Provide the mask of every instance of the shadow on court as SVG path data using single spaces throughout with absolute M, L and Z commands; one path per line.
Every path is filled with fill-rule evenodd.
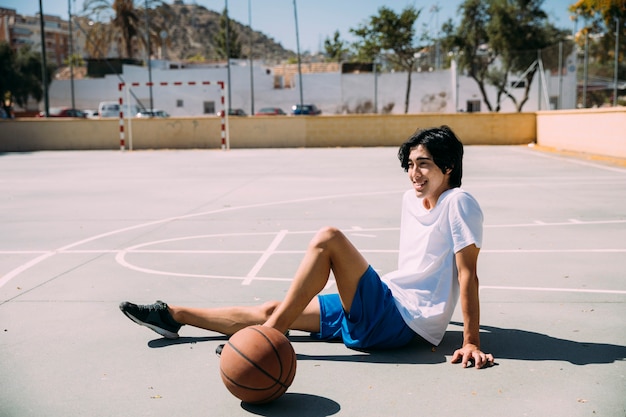
M 626 360 L 626 346 L 589 342 L 581 342 L 553 337 L 545 334 L 517 329 L 510 329 L 481 325 L 481 342 L 497 353 L 498 359 L 507 359 L 525 361 L 564 361 L 576 365 L 607 364 Z M 325 361 L 393 364 L 433 364 L 446 362 L 446 356 L 451 356 L 458 347 L 463 335 L 461 331 L 447 331 L 442 343 L 436 347 L 417 339 L 405 347 L 399 349 L 364 351 L 346 349 L 345 354 L 331 355 L 297 354 L 298 361 Z M 225 336 L 208 336 L 206 337 L 182 337 L 175 339 L 158 338 L 147 343 L 150 348 L 163 348 L 180 345 L 192 345 L 200 343 L 224 343 L 229 339 Z M 305 335 L 288 336 L 293 344 L 312 343 L 329 343 L 340 344 L 340 341 L 320 341 Z M 462 326 L 462 323 L 452 322 L 452 325 Z
M 241 407 L 245 410 L 256 415 L 272 417 L 291 417 L 295 416 L 302 417 L 317 417 L 330 416 L 338 413 L 341 409 L 340 404 L 328 398 L 320 396 L 308 394 L 287 392 L 279 399 L 271 403 L 258 405 L 241 403 Z
M 275 403 L 259 406 L 243 404 L 228 392 L 221 380 L 216 349 L 227 337 L 186 327 L 179 340 L 164 339 L 126 319 L 119 311 L 120 300 L 148 303 L 165 296 L 172 304 L 205 307 L 258 304 L 283 297 L 312 233 L 328 224 L 346 231 L 372 265 L 384 273 L 396 268 L 400 201 L 409 184 L 398 164 L 396 148 L 275 149 L 216 151 L 76 152 L 5 153 L 0 168 L 0 415 L 25 417 L 194 416 L 228 417 L 263 416 L 352 416 L 577 417 L 626 415 L 626 286 L 626 169 L 515 146 L 466 146 L 463 187 L 478 198 L 485 216 L 485 237 L 480 259 L 481 296 L 481 348 L 495 356 L 497 366 L 478 371 L 450 364 L 452 354 L 463 343 L 460 306 L 441 344 L 435 348 L 419 339 L 399 350 L 365 352 L 347 349 L 342 343 L 320 342 L 299 331 L 289 336 L 298 357 L 298 371 L 290 390 Z

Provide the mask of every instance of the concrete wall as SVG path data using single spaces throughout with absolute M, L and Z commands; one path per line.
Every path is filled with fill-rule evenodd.
M 343 74 L 336 72 L 323 73 L 303 73 L 302 80 L 303 97 L 305 104 L 315 104 L 327 115 L 354 113 L 360 104 L 377 102 L 379 113 L 386 105 L 392 114 L 404 114 L 405 100 L 408 73 L 402 72 Z M 222 65 L 180 69 L 152 68 L 151 77 L 155 85 L 152 90 L 153 107 L 165 110 L 172 116 L 207 116 L 204 111 L 204 102 L 216 103 L 216 112 L 220 110 L 221 91 L 215 84 L 208 86 L 188 86 L 183 83 L 190 81 L 227 81 L 227 68 Z M 461 73 L 457 78 L 453 70 L 442 70 L 430 72 L 413 72 L 409 102 L 408 114 L 433 113 L 454 113 L 460 109 L 466 110 L 468 101 L 480 101 L 480 112 L 488 112 L 475 81 Z M 252 86 L 249 62 L 240 60 L 232 60 L 230 94 L 231 108 L 241 108 L 249 114 L 254 106 L 255 112 L 264 107 L 279 107 L 289 114 L 293 105 L 300 102 L 300 78 L 296 75 L 286 88 L 275 88 L 273 69 L 256 63 L 252 69 L 254 82 Z M 109 75 L 100 79 L 74 80 L 75 107 L 82 109 L 96 109 L 101 101 L 119 101 L 118 85 L 122 78 L 128 84 L 136 82 L 142 86 L 131 88 L 132 93 L 125 97 L 123 101 L 150 107 L 150 89 L 145 85 L 149 78 L 147 68 L 129 65 L 125 65 L 121 76 Z M 50 107 L 71 106 L 71 80 L 54 80 L 49 87 Z M 575 108 L 576 76 L 574 65 L 568 71 L 563 80 L 562 108 Z M 522 109 L 527 112 L 550 108 L 548 103 L 539 103 L 539 82 L 537 76 L 531 87 L 528 101 Z M 554 98 L 559 95 L 559 78 L 546 72 L 547 95 Z M 517 112 L 513 102 L 505 98 L 501 104 L 501 112 Z M 494 87 L 487 85 L 486 90 L 490 101 L 494 104 L 496 93 Z M 523 89 L 513 88 L 508 91 L 520 101 L 522 97 Z M 172 82 L 183 82 L 182 86 L 173 87 Z
M 617 108 L 551 111 L 537 112 L 537 141 L 539 145 L 565 150 L 619 158 L 626 158 L 626 108 L 622 107 Z
M 465 144 L 495 144 L 508 145 L 533 143 L 536 138 L 535 113 L 433 114 L 414 115 L 340 115 L 307 117 L 279 116 L 229 117 L 229 142 L 231 148 L 370 146 L 396 146 L 408 138 L 416 129 L 448 124 Z M 0 121 L 0 151 L 75 150 L 120 149 L 119 121 L 115 119 L 33 119 Z M 173 117 L 165 119 L 132 119 L 131 126 L 125 125 L 125 140 L 127 148 L 140 149 L 156 149 L 221 148 L 221 123 L 218 117 Z
M 626 159 L 626 107 L 605 109 L 548 111 L 535 113 L 512 113 L 389 115 L 347 115 L 304 117 L 230 117 L 230 148 L 369 146 L 397 146 L 417 129 L 448 124 L 466 145 L 514 145 L 535 142 L 539 145 L 564 150 Z M 0 120 L 0 152 L 21 152 L 44 150 L 75 150 L 120 149 L 119 121 L 115 119 L 26 119 Z M 132 119 L 131 126 L 125 125 L 126 149 L 132 144 L 133 149 L 188 149 L 192 148 L 217 149 L 221 148 L 221 123 L 218 117 L 175 117 L 166 119 Z

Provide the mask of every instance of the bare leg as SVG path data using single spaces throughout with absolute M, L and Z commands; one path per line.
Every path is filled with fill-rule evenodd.
M 276 301 L 271 301 L 258 306 L 241 306 L 217 308 L 194 308 L 179 306 L 169 306 L 170 313 L 175 320 L 180 323 L 232 336 L 237 331 L 248 326 L 265 323 L 280 303 Z M 290 329 L 312 332 L 319 332 L 320 317 L 318 300 L 312 300 L 310 304 L 292 325 Z
M 325 287 L 332 269 L 343 306 L 346 311 L 350 309 L 360 278 L 369 265 L 363 257 L 342 232 L 334 228 L 324 228 L 317 233 L 310 243 L 283 302 L 269 302 L 259 306 L 246 306 L 205 309 L 176 306 L 169 306 L 170 313 L 177 322 L 229 335 L 247 326 L 258 324 L 264 324 L 285 332 L 289 329 L 317 332 L 320 330 L 320 317 L 319 304 L 315 296 Z
M 311 308 L 312 301 L 317 304 L 317 300 L 312 300 L 324 287 L 328 281 L 331 269 L 334 275 L 343 307 L 347 311 L 349 311 L 360 279 L 369 264 L 342 232 L 334 228 L 324 228 L 317 233 L 310 243 L 284 300 L 274 309 L 269 318 L 264 324 L 284 332 L 295 324 L 306 308 Z
M 277 304 L 271 303 L 266 303 L 260 306 L 243 306 L 216 308 L 194 308 L 178 306 L 169 306 L 169 310 L 173 318 L 179 323 L 189 325 L 224 334 L 231 335 L 242 328 L 256 324 L 262 324 L 275 308 Z

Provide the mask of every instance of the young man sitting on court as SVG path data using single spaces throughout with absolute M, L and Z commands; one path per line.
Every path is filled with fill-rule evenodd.
M 283 301 L 268 302 L 262 305 L 216 308 L 194 308 L 168 305 L 160 301 L 150 305 L 138 305 L 128 302 L 120 303 L 120 309 L 128 318 L 168 338 L 177 338 L 180 327 L 185 324 L 229 335 L 247 326 L 261 324 L 286 332 L 290 329 L 307 331 L 320 340 L 342 339 L 347 347 L 361 349 L 380 349 L 400 347 L 407 344 L 417 335 L 437 346 L 442 339 L 460 297 L 464 322 L 462 347 L 453 353 L 452 363 L 460 362 L 464 368 L 472 362 L 478 369 L 493 364 L 494 357 L 481 351 L 479 335 L 479 320 L 480 316 L 477 268 L 477 260 L 482 241 L 482 212 L 476 200 L 461 188 L 463 145 L 447 126 L 416 131 L 400 148 L 398 156 L 413 188 L 404 193 L 402 204 L 398 269 L 380 277 L 341 231 L 332 227 L 322 228 L 312 239 Z M 319 295 L 328 281 L 332 270 L 339 294 Z

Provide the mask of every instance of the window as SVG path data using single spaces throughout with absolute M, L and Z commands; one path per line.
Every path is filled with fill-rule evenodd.
M 204 102 L 203 103 L 203 113 L 206 114 L 215 114 L 215 102 L 213 101 L 206 101 Z
M 14 27 L 13 29 L 13 33 L 16 35 L 23 35 L 28 36 L 33 34 L 34 33 L 30 30 L 26 28 L 18 27 Z
M 283 89 L 285 88 L 284 81 L 284 77 L 281 75 L 274 75 L 274 89 Z
M 480 112 L 480 104 L 481 104 L 480 100 L 468 100 L 467 103 L 467 112 L 469 113 L 476 112 Z
M 179 108 L 184 107 L 184 101 L 181 99 L 177 99 L 176 102 L 176 107 L 178 107 Z
M 550 96 L 549 99 L 550 110 L 557 110 L 558 108 L 559 100 L 558 96 Z

